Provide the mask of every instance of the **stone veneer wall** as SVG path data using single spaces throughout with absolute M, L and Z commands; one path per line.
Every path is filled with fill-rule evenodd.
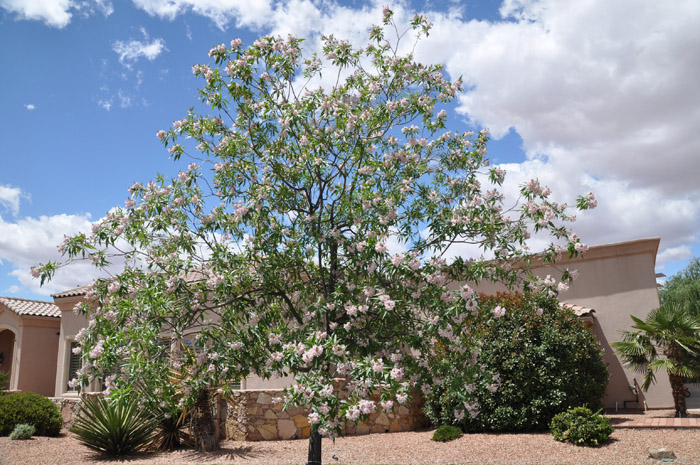
M 101 393 L 84 393 L 79 397 L 55 397 L 50 399 L 58 408 L 63 418 L 64 428 L 69 429 L 72 427 L 74 419 L 79 411 L 80 402 L 82 397 L 89 396 L 95 397 L 101 395 Z
M 273 398 L 282 396 L 283 390 L 244 390 L 235 392 L 228 402 L 219 407 L 219 430 L 223 439 L 246 441 L 277 440 L 308 438 L 310 434 L 310 428 L 307 417 L 309 412 L 298 407 L 283 411 L 281 403 L 272 403 Z M 422 411 L 423 399 L 417 394 L 412 400 L 404 405 L 395 404 L 393 412 L 378 411 L 370 415 L 368 422 L 346 425 L 345 435 L 357 435 L 388 432 L 411 431 L 428 425 L 428 421 Z M 65 429 L 69 429 L 79 409 L 80 397 L 52 398 L 62 415 Z M 98 393 L 85 393 L 80 396 L 88 395 L 101 395 Z
M 247 390 L 235 392 L 229 401 L 225 429 L 227 438 L 250 441 L 309 438 L 310 428 L 307 417 L 309 412 L 298 407 L 283 411 L 281 403 L 272 403 L 273 398 L 282 396 L 282 390 Z M 378 411 L 370 415 L 368 421 L 346 426 L 345 435 L 357 435 L 388 432 L 411 431 L 427 425 L 428 421 L 422 411 L 423 399 L 418 395 L 405 405 L 395 404 L 393 412 Z

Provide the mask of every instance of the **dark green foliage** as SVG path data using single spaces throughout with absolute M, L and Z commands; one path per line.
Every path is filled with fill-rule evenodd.
M 444 442 L 450 441 L 458 438 L 462 436 L 462 431 L 457 427 L 449 425 L 442 425 L 436 429 L 432 438 L 433 441 Z
M 584 404 L 599 407 L 609 376 L 600 348 L 592 333 L 572 311 L 560 307 L 555 299 L 517 295 L 481 296 L 481 322 L 474 327 L 468 336 L 481 345 L 478 364 L 485 367 L 484 375 L 475 383 L 472 398 L 479 402 L 479 414 L 473 418 L 468 412 L 462 421 L 455 420 L 455 410 L 464 410 L 464 387 L 450 384 L 449 366 L 436 376 L 446 380 L 442 386 L 433 386 L 433 390 L 426 398 L 426 413 L 433 424 L 451 424 L 459 426 L 466 432 L 493 431 L 545 431 L 554 415 L 570 407 Z M 491 318 L 491 310 L 499 305 L 507 309 L 503 318 Z M 498 383 L 500 377 L 500 384 L 494 393 L 488 387 Z M 489 373 L 499 375 L 494 381 Z M 456 356 L 446 351 L 445 357 Z M 541 315 L 536 314 L 539 307 L 543 310 Z
M 4 394 L 3 390 L 7 389 L 9 382 L 9 374 L 4 372 L 0 372 L 0 395 Z
M 160 451 L 169 451 L 177 449 L 181 447 L 191 447 L 193 444 L 193 440 L 187 429 L 188 422 L 186 412 L 184 412 L 177 416 L 166 416 L 164 412 L 150 412 L 157 424 L 151 445 L 153 449 Z
M 145 410 L 139 408 L 135 402 L 122 402 L 110 401 L 102 397 L 92 398 L 88 397 L 82 401 L 78 417 L 71 431 L 77 435 L 80 442 L 89 448 L 107 455 L 114 456 L 129 455 L 142 450 L 151 442 L 156 422 Z
M 585 407 L 576 407 L 564 412 L 560 413 L 554 416 L 550 425 L 550 430 L 553 436 L 557 441 L 568 442 L 580 446 L 598 446 L 608 441 L 614 430 L 608 418 L 600 415 L 600 411 L 596 413 Z
M 680 304 L 684 307 L 694 316 L 700 315 L 700 260 L 696 257 L 691 260 L 687 267 L 678 273 L 668 278 L 659 293 L 662 305 L 676 304 Z
M 34 434 L 36 430 L 33 425 L 25 424 L 18 424 L 9 436 L 11 440 L 26 440 L 31 438 Z
M 36 435 L 41 436 L 58 436 L 63 425 L 63 420 L 58 409 L 49 398 L 33 393 L 27 392 L 25 393 L 18 393 L 0 396 L 0 436 L 6 436 L 10 434 L 18 424 L 24 423 L 33 425 L 36 429 Z

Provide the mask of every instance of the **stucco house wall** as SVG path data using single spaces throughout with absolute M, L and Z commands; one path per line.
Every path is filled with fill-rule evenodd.
M 636 379 L 641 383 L 641 376 L 626 368 L 609 345 L 621 339 L 620 331 L 631 328 L 631 314 L 644 319 L 648 313 L 659 305 L 659 301 L 654 268 L 660 238 L 652 238 L 590 247 L 583 258 L 559 261 L 555 266 L 540 263 L 535 265 L 533 271 L 544 278 L 548 275 L 558 278 L 565 268 L 577 269 L 580 276 L 560 298 L 562 302 L 595 310 L 591 328 L 604 350 L 611 376 L 603 405 L 608 408 L 622 407 L 624 401 L 634 401 L 634 395 L 628 388 Z M 82 300 L 84 291 L 81 287 L 53 295 L 59 318 L 19 316 L 10 310 L 0 311 L 0 351 L 7 351 L 3 347 L 13 345 L 12 361 L 5 361 L 0 369 L 7 370 L 7 363 L 16 364 L 10 388 L 31 390 L 58 397 L 78 397 L 78 392 L 67 390 L 70 343 L 81 328 L 87 325 L 87 319 L 73 313 L 74 306 Z M 656 384 L 646 393 L 640 393 L 640 400 L 651 408 L 667 408 L 673 405 L 667 376 L 660 372 Z M 254 376 L 242 381 L 241 389 L 277 389 L 287 386 L 292 382 L 291 378 L 264 380 Z M 501 286 L 480 282 L 478 291 L 488 293 L 506 290 Z M 45 384 L 50 376 L 50 389 L 38 387 Z M 87 390 L 100 390 L 96 383 Z M 22 341 L 26 340 L 31 341 L 26 347 Z M 60 336 L 56 334 L 60 327 Z
M 660 238 L 649 238 L 624 242 L 593 246 L 583 254 L 583 258 L 562 259 L 553 264 L 538 263 L 533 266 L 533 273 L 543 278 L 549 275 L 559 280 L 565 269 L 578 270 L 579 276 L 570 286 L 569 290 L 559 295 L 559 302 L 586 307 L 595 311 L 591 328 L 605 352 L 604 357 L 611 375 L 603 402 L 605 408 L 623 408 L 624 402 L 636 400 L 630 388 L 636 379 L 641 386 L 642 375 L 624 367 L 623 363 L 611 347 L 611 343 L 622 340 L 621 331 L 631 329 L 633 315 L 644 320 L 648 313 L 660 305 L 656 279 L 655 264 Z M 639 407 L 644 407 L 645 400 L 647 408 L 673 408 L 673 401 L 669 382 L 665 373 L 658 373 L 656 384 L 645 393 L 639 392 Z M 481 293 L 505 292 L 504 286 L 483 282 L 477 288 Z M 638 407 L 633 403 L 628 403 L 628 407 Z
M 586 252 L 583 259 L 573 260 L 563 260 L 557 263 L 557 268 L 567 267 L 578 270 L 581 276 L 571 284 L 569 291 L 559 297 L 561 301 L 595 309 L 593 330 L 605 353 L 605 357 L 611 376 L 603 402 L 606 408 L 623 407 L 623 402 L 636 399 L 629 386 L 634 384 L 635 378 L 641 385 L 643 376 L 625 367 L 610 345 L 613 342 L 622 340 L 621 330 L 630 330 L 633 323 L 630 314 L 644 320 L 650 311 L 658 307 L 660 303 L 656 280 L 655 265 L 660 238 L 653 238 L 592 247 Z M 668 377 L 662 372 L 657 375 L 657 382 L 645 393 L 640 392 L 640 402 L 646 401 L 648 408 L 673 408 L 673 401 Z M 549 267 L 534 270 L 539 275 L 545 277 L 553 268 Z
M 3 353 L 3 361 L 2 370 L 10 373 L 9 389 L 33 392 L 47 396 L 53 396 L 53 386 L 56 375 L 57 342 L 59 337 L 60 321 L 57 308 L 53 303 L 23 299 L 0 297 L 0 349 Z

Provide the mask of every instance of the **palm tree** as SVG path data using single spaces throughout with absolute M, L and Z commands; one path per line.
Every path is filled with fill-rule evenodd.
M 642 388 L 645 392 L 656 381 L 655 374 L 660 368 L 667 372 L 671 386 L 677 417 L 686 417 L 687 413 L 684 392 L 684 378 L 700 379 L 700 316 L 694 316 L 680 303 L 669 302 L 650 312 L 644 321 L 631 315 L 635 323 L 632 331 L 623 331 L 623 341 L 611 343 L 627 364 L 644 375 Z

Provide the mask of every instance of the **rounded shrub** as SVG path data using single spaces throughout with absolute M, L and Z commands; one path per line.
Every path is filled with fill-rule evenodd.
M 474 383 L 467 387 L 451 381 L 451 373 L 464 364 L 464 359 L 470 357 L 446 349 L 438 354 L 439 362 L 433 376 L 441 382 L 434 384 L 426 399 L 425 412 L 434 425 L 453 424 L 467 432 L 488 431 L 546 431 L 554 415 L 573 406 L 586 405 L 598 407 L 605 391 L 609 375 L 599 346 L 593 335 L 572 311 L 561 307 L 555 299 L 541 296 L 525 296 L 521 294 L 499 294 L 495 296 L 480 295 L 479 315 L 469 333 L 463 337 L 470 339 L 476 350 L 472 355 L 474 364 L 480 373 Z M 499 317 L 494 316 L 495 307 L 501 307 L 496 313 Z
M 444 442 L 450 441 L 458 438 L 462 436 L 462 431 L 457 427 L 450 425 L 442 425 L 436 429 L 433 435 L 432 439 L 433 441 Z
M 609 440 L 610 436 L 614 431 L 608 418 L 600 415 L 600 411 L 596 413 L 585 407 L 576 407 L 555 415 L 550 424 L 550 430 L 554 438 L 559 441 L 566 442 L 581 446 L 597 446 L 602 444 Z
M 10 434 L 18 424 L 32 424 L 36 429 L 36 435 L 41 436 L 58 436 L 63 425 L 63 419 L 56 405 L 49 399 L 41 395 L 29 392 L 0 396 L 0 436 L 6 436 Z
M 34 434 L 36 430 L 33 425 L 25 424 L 18 424 L 9 436 L 11 440 L 26 440 L 31 438 Z

